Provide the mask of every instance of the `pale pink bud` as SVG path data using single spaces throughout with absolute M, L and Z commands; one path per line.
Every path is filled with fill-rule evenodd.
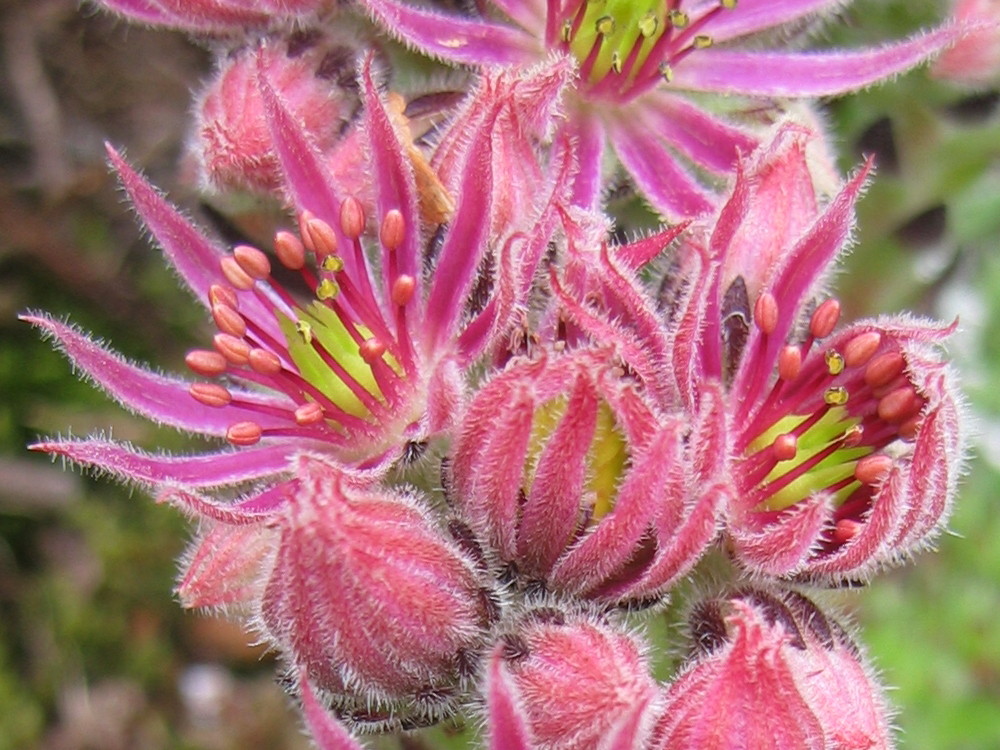
M 317 77 L 317 62 L 310 53 L 292 59 L 281 50 L 273 46 L 256 51 L 243 51 L 233 58 L 222 60 L 220 71 L 202 94 L 196 108 L 197 119 L 194 142 L 205 180 L 217 189 L 244 189 L 269 192 L 277 190 L 281 184 L 281 173 L 266 121 L 263 101 L 258 84 L 258 66 L 319 149 L 326 152 L 337 144 L 341 119 L 344 114 L 343 94 L 330 82 Z
M 354 716 L 348 708 L 344 715 L 360 725 L 387 701 L 427 698 L 415 711 L 444 712 L 471 653 L 497 614 L 494 596 L 480 585 L 474 564 L 465 558 L 454 542 L 444 537 L 431 517 L 412 496 L 384 489 L 369 477 L 314 457 L 302 456 L 295 461 L 293 491 L 285 508 L 272 522 L 281 536 L 261 604 L 262 623 L 289 662 L 304 668 L 316 686 L 336 693 L 348 691 L 365 717 Z
M 646 713 L 656 699 L 658 688 L 651 675 L 643 644 L 632 635 L 609 623 L 566 614 L 556 609 L 530 610 L 515 631 L 506 635 L 494 651 L 490 680 L 504 684 L 489 686 L 491 715 L 495 715 L 497 687 L 503 688 L 507 713 L 516 712 L 530 736 L 532 750 L 596 750 L 610 733 L 617 732 L 638 712 Z M 640 721 L 631 734 L 637 747 L 645 746 L 641 738 L 648 733 L 647 722 Z M 493 727 L 494 749 L 500 750 L 497 741 L 498 727 Z
M 665 704 L 654 733 L 654 750 L 698 750 L 709 747 L 739 747 L 747 750 L 857 748 L 884 750 L 893 747 L 884 697 L 857 647 L 839 624 L 827 618 L 811 601 L 796 593 L 748 589 L 725 598 L 702 601 L 692 611 L 690 626 L 694 642 L 692 660 L 666 692 Z
M 989 85 L 1000 80 L 1000 0 L 956 0 L 953 5 L 952 17 L 959 23 L 971 24 L 973 28 L 952 46 L 944 51 L 931 68 L 932 74 L 940 78 L 971 85 Z

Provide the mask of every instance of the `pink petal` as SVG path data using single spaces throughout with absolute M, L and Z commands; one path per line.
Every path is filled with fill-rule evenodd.
M 505 25 L 456 17 L 429 11 L 392 0 L 359 0 L 360 3 L 385 31 L 430 56 L 449 61 L 474 65 L 507 65 L 530 61 L 540 53 L 537 43 L 530 35 Z
M 771 576 L 782 577 L 798 572 L 804 565 L 817 545 L 824 531 L 828 528 L 832 516 L 828 498 L 822 494 L 818 494 L 779 514 L 775 520 L 763 521 L 748 519 L 756 528 L 751 528 L 739 522 L 730 522 L 729 533 L 732 538 L 739 558 L 748 568 Z M 755 511 L 748 511 L 749 516 L 755 515 Z
M 653 130 L 640 120 L 625 121 L 620 118 L 609 125 L 608 132 L 615 150 L 624 166 L 635 181 L 640 191 L 653 207 L 672 220 L 694 217 L 710 212 L 714 207 L 712 197 L 677 160 L 666 142 Z
M 761 52 L 714 48 L 692 54 L 677 65 L 671 87 L 682 89 L 748 96 L 809 97 L 838 95 L 857 90 L 915 67 L 960 40 L 966 32 L 959 26 L 946 26 L 896 43 L 859 51 L 805 52 Z
M 289 421 L 262 411 L 231 405 L 219 408 L 206 406 L 195 400 L 188 392 L 191 382 L 160 375 L 131 364 L 120 355 L 101 346 L 72 327 L 44 315 L 23 315 L 22 319 L 35 325 L 56 342 L 77 369 L 126 408 L 157 422 L 190 431 L 224 438 L 228 427 L 236 422 L 252 420 L 264 427 L 289 425 Z M 239 400 L 274 407 L 288 407 L 286 402 L 251 393 L 230 390 Z
M 303 714 L 312 739 L 320 750 L 364 750 L 363 746 L 355 740 L 344 726 L 328 713 L 324 707 L 320 704 L 306 675 L 305 670 L 301 670 L 298 681 L 302 703 Z
M 175 590 L 184 608 L 214 608 L 251 605 L 262 593 L 261 569 L 276 539 L 273 531 L 257 525 L 232 526 L 220 523 L 210 526 L 185 554 L 180 564 L 183 574 Z
M 191 487 L 209 487 L 235 484 L 278 474 L 287 469 L 291 448 L 286 444 L 258 446 L 250 448 L 184 456 L 158 455 L 147 453 L 122 444 L 103 440 L 91 439 L 87 440 L 46 441 L 33 444 L 29 449 L 45 452 L 110 473 L 126 481 L 155 485 L 169 482 Z
M 503 645 L 499 644 L 490 659 L 487 683 L 487 715 L 490 750 L 532 750 L 533 746 L 523 709 L 520 705 L 516 689 L 501 657 Z

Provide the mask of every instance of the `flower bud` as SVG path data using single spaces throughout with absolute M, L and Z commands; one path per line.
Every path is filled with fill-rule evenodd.
M 942 52 L 931 68 L 931 73 L 936 77 L 963 84 L 977 86 L 986 86 L 1000 82 L 1000 0 L 957 0 L 953 3 L 952 16 L 956 22 L 974 26 L 957 43 Z
M 683 750 L 709 747 L 736 746 L 747 749 L 792 748 L 823 750 L 830 748 L 852 748 L 887 749 L 892 747 L 886 703 L 860 652 L 840 625 L 826 617 L 811 601 L 797 593 L 747 589 L 724 598 L 701 601 L 692 611 L 690 626 L 694 644 L 691 660 L 667 691 L 663 710 L 654 732 L 656 750 Z
M 691 542 L 685 522 L 697 515 L 688 504 L 683 480 L 684 431 L 688 426 L 680 417 L 660 418 L 621 370 L 608 363 L 607 351 L 586 350 L 546 360 L 516 363 L 478 392 L 467 413 L 456 446 L 453 466 L 455 498 L 471 528 L 496 548 L 502 560 L 515 566 L 526 582 L 610 602 L 657 593 L 673 573 L 696 560 L 714 532 L 714 520 L 706 536 L 700 522 L 696 540 L 668 566 L 659 565 L 681 538 Z M 657 520 L 670 516 L 670 528 L 661 528 Z
M 340 120 L 344 114 L 344 105 L 330 83 L 318 77 L 312 54 L 291 58 L 275 47 L 266 47 L 255 53 L 245 51 L 223 61 L 217 75 L 202 94 L 196 108 L 195 150 L 198 155 L 204 180 L 219 190 L 240 189 L 267 192 L 275 191 L 281 186 L 281 173 L 265 117 L 264 106 L 258 86 L 258 66 L 321 151 L 329 151 L 337 143 Z
M 474 565 L 444 536 L 414 498 L 382 488 L 370 478 L 318 458 L 300 456 L 294 469 L 294 491 L 283 511 L 271 521 L 281 535 L 261 604 L 261 617 L 266 630 L 290 662 L 304 669 L 319 688 L 336 693 L 347 690 L 369 711 L 384 702 L 434 694 L 444 701 L 460 680 L 459 667 L 469 650 L 473 650 L 496 614 L 492 595 L 480 587 Z
M 633 636 L 610 624 L 546 609 L 529 612 L 516 630 L 505 637 L 494 651 L 491 681 L 504 680 L 506 691 L 513 693 L 515 710 L 530 734 L 534 750 L 596 750 L 610 734 L 620 732 L 623 725 L 634 724 L 631 733 L 635 747 L 645 746 L 641 737 L 648 732 L 647 722 L 632 720 L 650 711 L 657 694 L 657 685 L 651 676 L 643 645 Z M 488 691 L 492 696 L 498 691 L 490 684 Z

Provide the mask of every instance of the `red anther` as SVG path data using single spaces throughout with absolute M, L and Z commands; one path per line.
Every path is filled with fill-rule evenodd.
M 237 293 L 232 288 L 218 284 L 212 284 L 209 290 L 209 300 L 212 305 L 223 304 L 237 310 L 239 309 L 239 302 Z
M 867 366 L 864 377 L 866 384 L 873 388 L 886 385 L 896 378 L 903 370 L 905 366 L 905 361 L 900 351 L 891 351 L 882 354 L 873 359 Z
M 796 456 L 797 452 L 797 438 L 794 434 L 786 433 L 775 438 L 773 445 L 773 453 L 775 458 L 779 461 L 785 461 L 790 460 Z
M 270 262 L 267 256 L 264 252 L 253 246 L 240 244 L 233 249 L 233 255 L 240 266 L 248 275 L 257 280 L 262 280 L 268 278 L 271 272 L 271 267 Z
M 235 308 L 223 303 L 212 305 L 212 313 L 213 319 L 220 331 L 241 338 L 245 335 L 247 329 L 246 322 L 242 316 Z
M 401 275 L 395 279 L 392 285 L 390 297 L 394 304 L 400 306 L 405 306 L 413 297 L 416 287 L 416 282 L 414 277 L 409 275 Z
M 864 484 L 872 485 L 878 483 L 887 476 L 893 465 L 893 461 L 890 456 L 882 454 L 873 454 L 860 459 L 856 464 L 854 475 L 856 479 Z
M 304 245 L 298 237 L 287 231 L 280 231 L 275 234 L 274 243 L 275 253 L 282 265 L 291 270 L 299 270 L 304 267 L 306 258 Z
M 907 420 L 922 408 L 922 402 L 911 385 L 905 385 L 889 393 L 879 401 L 877 409 L 878 417 L 890 423 L 901 423 Z
M 813 314 L 810 322 L 809 331 L 814 338 L 821 339 L 826 337 L 834 330 L 840 317 L 841 307 L 838 300 L 832 298 L 826 300 L 816 308 Z
M 386 350 L 385 344 L 376 338 L 372 337 L 365 340 L 359 347 L 359 352 L 363 360 L 370 365 L 382 357 Z
M 250 421 L 246 421 L 232 424 L 227 430 L 226 435 L 226 439 L 231 443 L 238 446 L 251 446 L 259 442 L 263 433 L 262 427 L 257 423 Z
M 212 377 L 220 375 L 226 371 L 227 367 L 227 361 L 219 352 L 207 350 L 191 350 L 185 357 L 185 362 L 189 369 L 199 375 L 206 377 Z
M 854 337 L 844 345 L 843 352 L 845 363 L 849 368 L 866 364 L 876 352 L 881 342 L 881 333 L 874 331 L 870 331 Z
M 906 442 L 913 442 L 916 438 L 923 420 L 923 415 L 919 412 L 905 421 L 899 426 L 898 431 L 899 437 Z
M 323 407 L 315 402 L 310 402 L 297 407 L 294 413 L 296 423 L 300 425 L 308 425 L 315 424 L 322 421 L 325 415 Z
M 844 544 L 855 538 L 862 529 L 862 523 L 851 519 L 842 519 L 836 522 L 833 534 L 833 541 L 838 544 Z
M 277 375 L 282 369 L 282 365 L 280 359 L 275 353 L 268 350 L 258 348 L 250 349 L 248 357 L 250 366 L 254 371 L 264 375 Z
M 801 351 L 797 346 L 787 345 L 779 352 L 778 363 L 778 374 L 781 379 L 787 381 L 791 381 L 798 377 L 801 369 L 802 361 L 802 356 Z
M 306 248 L 313 252 L 320 261 L 324 258 L 335 253 L 338 246 L 337 238 L 333 229 L 327 222 L 315 217 L 311 217 L 305 222 L 302 238 Z
M 354 196 L 349 196 L 342 202 L 340 212 L 340 218 L 341 228 L 344 233 L 349 239 L 354 240 L 360 237 L 364 230 L 365 222 L 365 217 L 363 208 L 360 202 Z
M 380 230 L 380 242 L 388 250 L 393 251 L 397 249 L 402 243 L 405 237 L 406 228 L 404 219 L 400 211 L 396 209 L 390 209 L 383 218 Z
M 232 286 L 242 290 L 249 290 L 254 286 L 255 280 L 245 271 L 242 268 L 235 258 L 231 256 L 226 256 L 220 260 L 221 271 Z
M 776 329 L 778 322 L 779 310 L 777 301 L 773 294 L 769 292 L 762 292 L 755 302 L 753 313 L 754 321 L 764 334 L 770 335 Z
M 223 407 L 229 405 L 232 400 L 232 394 L 223 386 L 213 383 L 195 383 L 190 386 L 189 391 L 190 395 L 202 404 L 213 407 Z
M 213 343 L 217 351 L 224 356 L 227 361 L 234 365 L 244 365 L 248 363 L 251 349 L 250 345 L 244 340 L 233 335 L 225 333 L 218 333 L 213 338 Z

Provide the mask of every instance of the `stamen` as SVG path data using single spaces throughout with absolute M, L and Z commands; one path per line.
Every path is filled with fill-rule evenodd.
M 856 479 L 864 484 L 873 485 L 882 481 L 892 468 L 893 462 L 892 457 L 882 454 L 873 454 L 860 459 L 856 464 L 854 475 Z
M 416 287 L 416 281 L 414 277 L 409 275 L 401 275 L 393 282 L 391 290 L 391 299 L 394 304 L 402 307 L 408 304 L 413 297 Z
M 694 49 L 707 49 L 713 45 L 713 40 L 711 36 L 702 34 L 694 37 L 693 42 Z
M 255 284 L 255 279 L 245 272 L 234 257 L 230 256 L 226 256 L 220 260 L 220 267 L 223 274 L 232 286 L 237 289 L 244 290 L 252 289 Z
M 339 255 L 331 254 L 323 258 L 321 265 L 322 270 L 334 273 L 338 273 L 344 269 L 344 261 Z
M 616 29 L 616 22 L 613 16 L 606 15 L 597 19 L 595 23 L 595 30 L 597 34 L 607 37 L 612 35 Z
M 305 264 L 305 248 L 301 240 L 293 234 L 287 231 L 280 231 L 275 234 L 274 243 L 275 253 L 282 265 L 291 270 L 301 270 Z
M 212 383 L 195 383 L 190 386 L 189 391 L 190 395 L 202 404 L 213 407 L 223 407 L 229 405 L 232 400 L 232 394 L 224 387 L 218 384 Z
M 773 446 L 774 457 L 778 461 L 787 461 L 793 459 L 797 453 L 797 449 L 798 439 L 796 435 L 789 433 L 785 433 L 775 438 Z
M 219 330 L 225 333 L 242 338 L 246 333 L 247 327 L 246 322 L 241 314 L 234 308 L 226 304 L 220 303 L 212 306 L 212 316 L 215 323 Z
M 213 305 L 223 304 L 236 310 L 240 309 L 238 296 L 234 290 L 228 287 L 217 284 L 212 284 L 209 290 L 209 301 Z
M 673 71 L 670 65 L 665 62 L 661 62 L 658 67 L 658 71 L 662 79 L 667 83 L 671 83 L 673 79 Z
M 648 11 L 638 24 L 638 28 L 641 36 L 645 38 L 652 37 L 658 29 L 659 25 L 659 21 L 655 13 Z
M 769 292 L 764 292 L 757 298 L 754 308 L 753 314 L 755 323 L 765 334 L 769 335 L 773 333 L 777 326 L 779 318 L 779 310 L 777 301 L 773 294 Z
M 824 359 L 827 366 L 828 373 L 833 376 L 841 374 L 845 368 L 845 357 L 835 350 L 831 349 L 824 353 Z
M 309 425 L 321 422 L 325 417 L 325 413 L 323 407 L 319 404 L 315 402 L 310 402 L 297 407 L 294 413 L 296 423 L 300 425 Z
M 365 217 L 363 208 L 359 200 L 351 195 L 342 202 L 340 212 L 340 217 L 341 229 L 348 238 L 352 240 L 357 240 L 364 233 Z
M 879 401 L 877 412 L 879 417 L 888 423 L 902 423 L 922 408 L 922 402 L 912 386 L 906 385 L 891 392 Z
M 855 538 L 862 529 L 862 524 L 857 521 L 850 519 L 841 519 L 836 522 L 833 534 L 833 542 L 839 545 L 845 544 Z
M 306 210 L 300 214 L 300 232 L 305 248 L 313 252 L 320 261 L 327 256 L 336 253 L 338 246 L 336 234 L 331 226 L 326 222 L 316 217 Z
M 827 405 L 834 406 L 841 406 L 847 403 L 849 396 L 847 389 L 842 386 L 833 386 L 826 389 L 823 395 L 824 401 Z
M 340 287 L 336 282 L 330 279 L 323 279 L 317 287 L 316 292 L 318 299 L 326 301 L 334 298 L 338 296 L 340 292 Z
M 212 377 L 220 375 L 226 371 L 227 367 L 227 362 L 224 356 L 218 352 L 206 350 L 194 350 L 185 355 L 185 362 L 188 368 L 197 374 L 206 377 Z
M 901 439 L 907 442 L 913 442 L 916 438 L 923 420 L 923 415 L 919 412 L 902 423 L 898 429 L 898 434 Z
M 738 0 L 721 0 L 720 4 L 723 9 L 731 10 L 736 8 L 738 4 Z
M 813 314 L 810 322 L 809 331 L 812 336 L 817 339 L 822 339 L 829 335 L 836 326 L 840 316 L 841 308 L 839 301 L 831 298 L 826 300 L 816 308 Z
M 843 436 L 842 441 L 845 448 L 852 448 L 860 445 L 864 437 L 865 432 L 863 426 L 857 423 L 846 430 Z
M 372 337 L 365 340 L 359 347 L 359 352 L 363 360 L 370 365 L 382 358 L 386 350 L 385 344 L 376 338 Z
M 905 366 L 905 361 L 900 351 L 891 351 L 880 355 L 870 362 L 865 371 L 864 380 L 867 385 L 874 388 L 886 385 L 902 373 Z
M 798 346 L 786 345 L 779 354 L 778 361 L 778 374 L 780 379 L 786 381 L 791 381 L 796 379 L 801 371 L 802 361 L 802 353 Z
M 396 209 L 392 209 L 384 216 L 380 230 L 380 241 L 385 248 L 391 251 L 396 250 L 404 242 L 406 228 L 404 219 L 400 211 Z
M 279 357 L 273 352 L 265 349 L 255 348 L 250 351 L 248 357 L 250 367 L 259 374 L 272 376 L 278 374 L 282 369 L 282 365 Z
M 254 247 L 247 245 L 237 245 L 233 250 L 233 255 L 242 270 L 249 276 L 256 280 L 262 280 L 266 279 L 270 276 L 271 270 L 270 262 L 265 253 Z
M 668 18 L 672 26 L 677 29 L 684 29 L 690 22 L 690 16 L 684 11 L 674 9 L 676 10 L 670 10 L 668 14 Z
M 848 367 L 855 367 L 866 364 L 876 352 L 881 342 L 881 334 L 875 330 L 853 337 L 844 347 L 844 358 Z
M 213 338 L 213 343 L 219 353 L 230 363 L 238 366 L 248 364 L 251 349 L 250 345 L 244 340 L 233 335 L 225 333 L 218 333 Z
M 251 446 L 259 442 L 263 433 L 262 427 L 257 423 L 250 421 L 246 421 L 233 424 L 228 429 L 226 433 L 226 439 L 233 444 L 239 446 Z

